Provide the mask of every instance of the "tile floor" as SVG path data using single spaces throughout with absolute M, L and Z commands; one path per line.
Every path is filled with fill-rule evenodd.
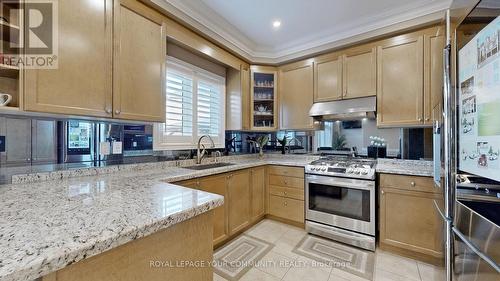
M 261 259 L 262 264 L 290 265 L 288 266 L 264 267 L 257 266 L 251 269 L 238 280 L 243 281 L 337 281 L 365 281 L 367 280 L 336 268 L 328 267 L 311 267 L 309 258 L 298 255 L 292 252 L 295 247 L 307 233 L 302 229 L 271 220 L 264 220 L 259 223 L 247 231 L 246 234 L 259 238 L 273 244 L 273 249 Z M 374 281 L 441 281 L 434 279 L 434 271 L 438 269 L 431 265 L 414 260 L 399 256 L 377 249 L 375 258 Z M 227 280 L 214 273 L 214 281 L 225 281 Z M 267 263 L 267 261 L 272 261 L 272 263 Z

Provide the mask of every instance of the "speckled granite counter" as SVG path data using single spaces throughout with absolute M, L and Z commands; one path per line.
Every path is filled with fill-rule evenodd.
M 276 157 L 260 160 L 255 156 L 249 157 L 230 157 L 225 160 L 236 164 L 220 168 L 197 171 L 179 167 L 193 165 L 192 161 L 165 162 L 97 168 L 87 168 L 17 176 L 14 184 L 0 185 L 0 281 L 18 280 L 31 280 L 60 269 L 66 266 L 166 228 L 217 207 L 223 204 L 223 197 L 200 191 L 185 188 L 168 183 L 198 177 L 269 164 L 303 166 L 318 157 Z
M 377 173 L 401 174 L 404 175 L 426 176 L 433 177 L 433 161 L 413 160 L 385 159 L 378 159 L 376 169 Z
M 195 164 L 192 160 L 172 161 L 142 164 L 112 166 L 101 168 L 81 168 L 62 171 L 17 175 L 11 180 L 18 184 L 0 185 L 0 280 L 31 280 L 62 268 L 68 265 L 145 236 L 193 217 L 223 204 L 223 197 L 216 195 L 181 187 L 168 183 L 242 169 L 272 164 L 294 166 L 303 166 L 312 161 L 318 159 L 318 156 L 293 156 L 271 155 L 261 160 L 254 155 L 226 157 L 222 160 L 235 165 L 199 171 L 181 168 Z M 380 159 L 377 166 L 377 172 L 427 176 L 432 176 L 432 162 Z

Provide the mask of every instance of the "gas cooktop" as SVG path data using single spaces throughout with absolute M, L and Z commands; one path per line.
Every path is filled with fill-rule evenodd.
M 305 169 L 305 173 L 312 174 L 330 176 L 335 176 L 375 180 L 375 171 L 376 159 L 356 158 L 337 156 L 329 156 L 327 157 L 323 157 L 308 164 Z

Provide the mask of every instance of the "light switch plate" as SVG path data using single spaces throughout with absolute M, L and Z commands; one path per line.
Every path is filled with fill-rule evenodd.
M 110 155 L 111 153 L 111 147 L 110 142 L 100 142 L 99 145 L 99 151 L 100 155 Z
M 112 153 L 115 154 L 122 154 L 122 142 L 120 141 L 114 141 L 112 144 Z

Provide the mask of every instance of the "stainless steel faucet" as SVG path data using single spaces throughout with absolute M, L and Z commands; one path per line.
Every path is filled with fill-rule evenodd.
M 291 141 L 295 141 L 298 142 L 299 146 L 302 146 L 302 144 L 300 140 L 296 137 L 292 138 L 288 143 L 288 152 L 291 153 L 291 149 L 290 144 L 293 142 Z
M 196 164 L 201 164 L 201 162 L 206 152 L 206 148 L 204 144 L 201 144 L 201 141 L 204 139 L 202 138 L 207 138 L 210 140 L 211 144 L 211 148 L 215 148 L 215 145 L 213 139 L 208 135 L 204 135 L 199 138 L 197 148 L 197 153 Z M 202 149 L 202 150 L 200 149 L 201 147 Z

